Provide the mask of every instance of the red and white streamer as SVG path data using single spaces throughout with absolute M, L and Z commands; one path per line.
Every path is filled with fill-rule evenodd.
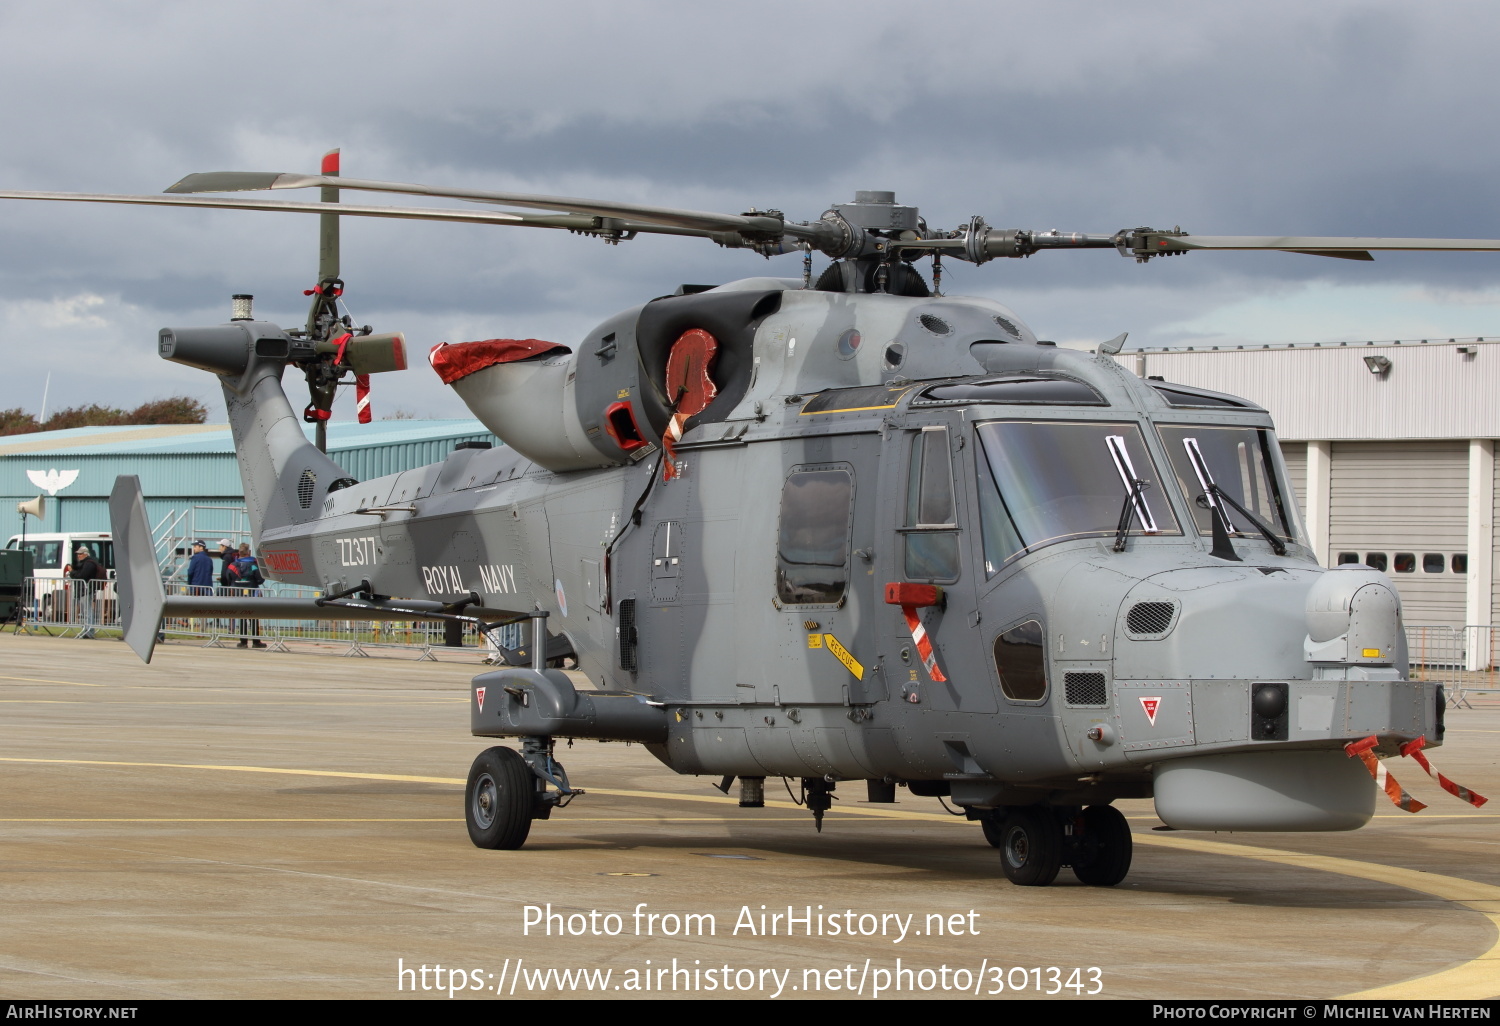
M 358 422 L 362 424 L 369 424 L 372 419 L 372 412 L 370 402 L 370 379 L 369 374 L 355 376 L 356 396 L 356 406 Z
M 885 585 L 885 603 L 900 606 L 924 667 L 933 682 L 943 682 L 947 680 L 938 665 L 932 643 L 917 613 L 917 608 L 942 604 L 942 589 L 933 585 L 902 583 L 893 583 Z
M 904 605 L 902 609 L 904 615 L 923 665 L 932 681 L 937 682 L 944 682 L 948 679 L 942 673 L 937 663 L 932 645 L 925 628 L 918 616 L 914 606 Z
M 683 426 L 690 415 L 682 413 L 676 413 L 672 417 L 667 426 L 662 439 L 665 456 L 663 463 L 663 481 L 668 481 L 679 476 L 676 455 L 676 443 L 681 440 L 683 432 Z
M 1373 752 L 1379 741 L 1374 735 L 1360 741 L 1351 743 L 1345 746 L 1346 754 L 1352 758 L 1359 758 L 1374 779 L 1377 785 L 1399 809 L 1415 814 L 1428 806 L 1407 793 L 1386 769 Z
M 1421 750 L 1426 744 L 1424 735 L 1402 746 L 1400 750 L 1401 756 L 1413 758 L 1424 770 L 1430 776 L 1436 779 L 1440 786 L 1447 792 L 1477 808 L 1485 805 L 1488 799 L 1453 781 L 1434 768 Z

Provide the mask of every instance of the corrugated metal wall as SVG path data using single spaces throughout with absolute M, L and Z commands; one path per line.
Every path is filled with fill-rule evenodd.
M 1358 345 L 1209 351 L 1123 353 L 1116 359 L 1133 372 L 1141 355 L 1145 358 L 1145 374 L 1241 396 L 1266 407 L 1275 416 L 1279 437 L 1297 440 L 1364 440 L 1406 438 L 1500 438 L 1500 347 L 1490 343 L 1468 344 L 1478 355 L 1464 356 L 1456 344 L 1408 344 L 1373 346 Z M 1391 362 L 1390 372 L 1382 377 L 1370 373 L 1362 358 L 1371 355 L 1386 356 Z
M 1495 580 L 1491 590 L 1492 598 L 1490 624 L 1500 624 L 1500 527 L 1494 531 L 1494 552 L 1492 566 Z M 1495 447 L 1495 492 L 1492 507 L 1492 516 L 1500 517 L 1500 444 Z M 1500 524 L 1500 520 L 1492 519 L 1491 524 Z
M 1401 593 L 1407 623 L 1463 625 L 1465 618 L 1465 576 L 1451 572 L 1453 554 L 1466 552 L 1467 539 L 1468 443 L 1450 442 L 1335 442 L 1332 447 L 1330 503 L 1330 556 L 1336 564 L 1341 553 L 1354 552 L 1365 562 L 1371 553 L 1386 554 L 1387 571 Z M 1424 572 L 1423 555 L 1440 553 L 1444 558 L 1441 572 Z M 1415 556 L 1415 569 L 1400 573 L 1395 561 L 1402 552 Z

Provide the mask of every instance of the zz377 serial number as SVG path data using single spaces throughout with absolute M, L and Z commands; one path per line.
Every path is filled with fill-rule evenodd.
M 345 567 L 356 566 L 369 566 L 380 565 L 380 551 L 377 536 L 358 536 L 334 539 L 339 547 L 341 565 Z

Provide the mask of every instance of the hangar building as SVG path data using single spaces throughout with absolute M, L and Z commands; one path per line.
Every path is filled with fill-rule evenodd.
M 1385 571 L 1400 588 L 1407 624 L 1461 627 L 1494 625 L 1500 605 L 1496 584 L 1496 445 L 1500 430 L 1500 346 L 1484 338 L 1138 350 L 1120 353 L 1115 359 L 1139 375 L 1235 394 L 1265 407 L 1273 417 L 1313 547 L 1324 566 L 1363 561 Z
M 83 428 L 0 437 L 0 541 L 22 529 L 16 505 L 61 484 L 47 499 L 44 521 L 28 520 L 27 532 L 109 532 L 107 498 L 118 474 L 139 475 L 148 513 L 164 564 L 172 563 L 171 538 L 246 537 L 243 490 L 228 425 L 203 424 Z M 500 442 L 478 420 L 388 420 L 364 425 L 346 422 L 329 424 L 328 454 L 353 477 L 362 481 L 440 461 L 460 442 Z

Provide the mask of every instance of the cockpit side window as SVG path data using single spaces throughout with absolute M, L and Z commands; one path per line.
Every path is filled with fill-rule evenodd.
M 853 477 L 848 468 L 823 467 L 795 469 L 785 481 L 781 497 L 777 553 L 776 594 L 784 604 L 815 605 L 836 605 L 844 595 L 848 577 L 848 554 L 852 529 Z
M 1047 696 L 1047 684 L 1044 633 L 1039 620 L 1028 620 L 996 636 L 994 643 L 994 659 L 1004 695 L 1013 701 L 1041 701 Z
M 959 577 L 959 551 L 954 484 L 948 428 L 941 426 L 927 426 L 914 436 L 909 469 L 906 509 L 903 530 L 905 553 L 904 575 L 910 580 L 953 581 Z

